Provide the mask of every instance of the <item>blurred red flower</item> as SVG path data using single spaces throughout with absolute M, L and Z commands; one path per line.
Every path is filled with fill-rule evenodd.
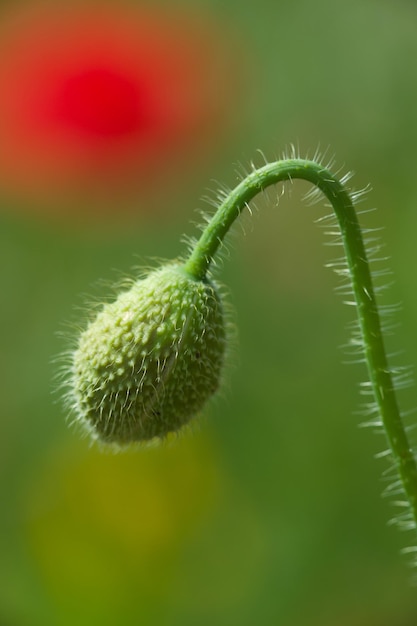
M 222 116 L 230 81 L 218 34 L 203 16 L 183 14 L 165 9 L 134 9 L 120 4 L 71 8 L 48 5 L 3 15 L 0 32 L 0 185 L 23 187 L 28 193 L 88 187 L 97 183 L 109 186 L 161 179 L 161 168 L 173 168 L 182 157 L 195 158 L 205 147 Z

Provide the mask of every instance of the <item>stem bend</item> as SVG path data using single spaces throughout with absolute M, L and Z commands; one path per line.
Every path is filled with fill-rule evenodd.
M 331 203 L 339 223 L 353 290 L 355 297 L 366 362 L 373 391 L 395 464 L 400 475 L 404 490 L 410 503 L 413 527 L 417 527 L 417 467 L 402 420 L 397 401 L 392 377 L 388 364 L 371 274 L 361 230 L 352 199 L 344 185 L 331 171 L 314 161 L 299 159 L 287 159 L 271 163 L 252 172 L 233 189 L 220 206 L 200 237 L 183 268 L 197 279 L 204 279 L 214 256 L 223 239 L 234 221 L 245 207 L 255 196 L 266 188 L 279 182 L 294 179 L 302 179 L 310 182 L 318 188 Z

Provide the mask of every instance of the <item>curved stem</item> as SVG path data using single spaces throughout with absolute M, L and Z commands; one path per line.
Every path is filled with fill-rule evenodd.
M 231 225 L 248 203 L 260 192 L 269 186 L 279 182 L 294 179 L 302 179 L 310 182 L 319 188 L 331 203 L 339 223 L 356 303 L 365 356 L 371 383 L 392 454 L 403 484 L 404 490 L 409 500 L 415 527 L 417 523 L 417 467 L 399 411 L 391 373 L 388 365 L 379 316 L 371 275 L 360 227 L 351 197 L 345 187 L 331 171 L 316 162 L 302 159 L 289 159 L 272 163 L 252 172 L 229 194 L 210 221 L 185 264 L 184 269 L 198 279 L 204 279 L 212 259 Z

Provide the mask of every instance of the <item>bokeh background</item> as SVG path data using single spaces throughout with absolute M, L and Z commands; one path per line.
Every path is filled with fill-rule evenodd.
M 362 366 L 346 365 L 343 350 L 353 312 L 333 293 L 338 279 L 322 266 L 341 252 L 325 246 L 323 234 L 314 222 L 327 209 L 302 203 L 305 184 L 289 185 L 283 198 L 273 191 L 258 200 L 253 217 L 246 216 L 230 240 L 229 255 L 217 277 L 228 286 L 240 335 L 224 390 L 191 431 L 164 446 L 116 455 L 103 453 L 70 428 L 56 388 L 57 356 L 68 347 L 65 337 L 83 319 L 86 296 L 107 297 L 110 283 L 151 258 L 173 258 L 184 253 L 183 234 L 195 235 L 196 210 L 209 208 L 202 196 L 214 194 L 220 182 L 232 187 L 242 167 L 278 156 L 293 142 L 303 156 L 319 147 L 346 169 L 355 169 L 355 187 L 373 186 L 361 207 L 379 211 L 361 216 L 366 226 L 384 226 L 383 236 L 395 279 L 386 302 L 400 302 L 399 327 L 388 343 L 402 364 L 416 364 L 416 264 L 417 5 L 407 0 L 300 0 L 128 2 L 109 2 L 0 3 L 0 185 L 1 348 L 0 477 L 0 626 L 141 625 L 154 626 L 238 626 L 281 624 L 288 626 L 411 626 L 417 623 L 417 600 L 407 563 L 399 550 L 411 540 L 387 524 L 395 512 L 389 500 L 383 498 L 385 461 L 373 459 L 384 447 L 383 438 L 360 428 L 358 383 L 365 377 Z M 406 409 L 417 407 L 414 388 L 401 394 Z

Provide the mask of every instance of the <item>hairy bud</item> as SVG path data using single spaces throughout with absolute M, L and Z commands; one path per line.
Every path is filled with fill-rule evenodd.
M 175 264 L 161 267 L 135 283 L 112 303 L 106 304 L 82 334 L 72 358 L 71 373 L 71 399 L 79 420 L 88 426 L 94 437 L 104 442 L 123 444 L 163 437 L 170 432 L 178 430 L 196 414 L 219 386 L 225 350 L 226 336 L 222 304 L 215 286 L 207 279 L 197 280 L 185 271 L 182 265 Z

